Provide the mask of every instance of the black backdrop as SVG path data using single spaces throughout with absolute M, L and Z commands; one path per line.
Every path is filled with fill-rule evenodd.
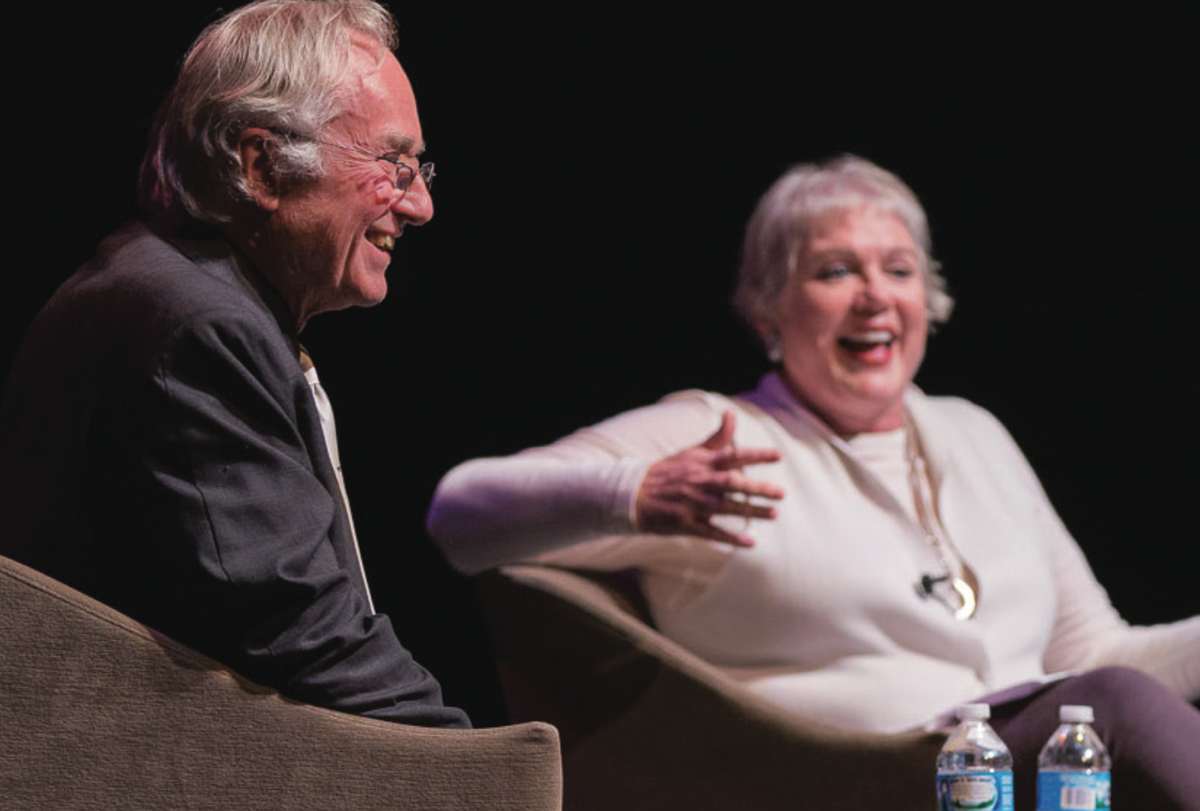
M 317 318 L 304 335 L 338 410 L 341 448 L 373 590 L 405 641 L 482 725 L 504 720 L 473 589 L 444 565 L 423 532 L 423 511 L 439 475 L 464 457 L 513 451 L 686 386 L 734 392 L 753 384 L 766 365 L 726 306 L 743 223 L 759 193 L 789 164 L 849 151 L 871 158 L 906 178 L 927 205 L 936 247 L 959 303 L 954 318 L 933 340 L 917 382 L 931 393 L 964 395 L 997 413 L 1022 446 L 1118 608 L 1132 621 L 1157 622 L 1196 613 L 1195 525 L 1197 430 L 1197 141 L 1190 117 L 1196 100 L 1183 19 L 1079 20 L 1057 26 L 1007 19 L 939 21 L 948 34 L 917 36 L 918 24 L 758 17 L 648 19 L 606 7 L 605 12 L 402 13 L 401 57 L 416 87 L 431 158 L 438 161 L 437 218 L 401 241 L 384 305 Z M 62 20 L 48 8 L 29 29 L 50 43 L 33 60 L 10 53 L 9 189 L 14 256 L 0 342 L 1 372 L 37 307 L 104 235 L 133 212 L 133 180 L 148 121 L 191 37 L 217 13 L 210 3 L 85 8 Z

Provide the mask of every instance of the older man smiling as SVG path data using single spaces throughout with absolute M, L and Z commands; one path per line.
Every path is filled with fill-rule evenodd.
M 406 227 L 432 218 L 432 165 L 419 163 L 423 140 L 412 87 L 394 55 L 395 25 L 390 13 L 371 0 L 262 0 L 234 11 L 205 30 L 190 50 L 151 134 L 139 185 L 145 218 L 105 240 L 94 258 L 62 286 L 32 325 L 7 385 L 0 420 L 3 509 L 10 522 L 0 552 L 21 560 L 297 699 L 367 716 L 415 724 L 466 726 L 465 714 L 442 704 L 439 685 L 400 644 L 387 617 L 375 612 L 363 569 L 338 455 L 332 408 L 297 337 L 310 318 L 325 311 L 376 304 L 385 297 L 391 249 Z

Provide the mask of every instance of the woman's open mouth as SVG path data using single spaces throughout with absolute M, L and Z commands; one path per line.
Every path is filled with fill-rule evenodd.
M 872 330 L 839 337 L 837 340 L 838 346 L 860 361 L 869 364 L 882 364 L 890 360 L 893 346 L 897 337 L 895 333 L 889 330 Z

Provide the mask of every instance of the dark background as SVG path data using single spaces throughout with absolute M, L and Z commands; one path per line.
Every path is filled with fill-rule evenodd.
M 398 8 L 402 32 L 399 55 L 415 84 L 431 159 L 438 161 L 437 218 L 399 243 L 388 300 L 376 308 L 323 316 L 304 335 L 337 408 L 341 449 L 373 591 L 408 646 L 441 678 L 447 696 L 484 725 L 504 721 L 472 585 L 449 571 L 423 533 L 423 512 L 440 474 L 471 455 L 508 453 L 688 386 L 732 392 L 751 386 L 767 365 L 726 306 L 743 224 L 760 192 L 790 164 L 850 151 L 870 158 L 902 175 L 927 205 L 935 244 L 959 304 L 951 322 L 933 339 L 917 382 L 930 393 L 962 395 L 992 410 L 1015 435 L 1119 610 L 1132 622 L 1161 622 L 1200 611 L 1195 585 L 1197 412 L 1197 172 L 1194 73 L 1183 17 L 1073 21 L 1058 28 L 1011 19 L 937 21 L 957 33 L 917 36 L 925 25 L 861 19 L 793 21 L 766 17 L 648 19 L 616 10 L 460 17 L 424 9 L 411 17 Z M 136 169 L 149 119 L 190 41 L 217 14 L 212 3 L 95 7 L 59 21 L 49 9 L 29 30 L 50 42 L 36 60 L 10 63 L 10 238 L 25 258 L 11 258 L 0 346 L 0 374 L 37 308 L 107 232 L 132 215 Z

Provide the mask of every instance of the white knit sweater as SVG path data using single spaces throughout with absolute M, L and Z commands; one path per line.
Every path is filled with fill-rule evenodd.
M 980 581 L 979 610 L 974 619 L 958 622 L 938 601 L 918 598 L 914 585 L 923 573 L 938 573 L 942 566 L 911 512 L 849 446 L 793 398 L 777 375 L 767 375 L 754 391 L 735 398 L 688 390 L 513 457 L 469 461 L 451 471 L 439 486 L 430 515 L 430 530 L 455 566 L 470 573 L 507 562 L 532 559 L 586 569 L 637 568 L 655 623 L 662 632 L 783 707 L 844 728 L 894 732 L 922 724 L 953 705 L 1053 672 L 1124 663 L 1148 671 L 1191 700 L 1200 695 L 1200 617 L 1149 628 L 1129 627 L 1114 610 L 1011 437 L 987 411 L 960 399 L 927 397 L 912 387 L 905 405 L 927 458 L 943 526 Z M 724 410 L 736 412 L 736 446 L 778 448 L 784 460 L 748 472 L 787 491 L 775 521 L 755 521 L 747 531 L 758 542 L 753 549 L 738 549 L 692 537 L 637 534 L 631 522 L 636 491 L 649 463 L 698 443 L 715 431 Z

